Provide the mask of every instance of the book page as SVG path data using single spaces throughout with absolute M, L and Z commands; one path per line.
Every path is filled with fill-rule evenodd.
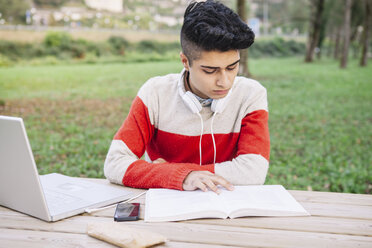
M 171 221 L 200 218 L 226 218 L 227 216 L 226 207 L 222 201 L 219 201 L 218 195 L 212 191 L 204 192 L 200 190 L 190 191 L 182 191 L 166 189 L 150 189 L 146 195 L 145 221 Z
M 229 216 L 232 218 L 242 216 L 286 216 L 309 215 L 309 214 L 289 193 L 282 185 L 253 185 L 251 186 L 235 186 L 235 190 L 230 192 L 228 191 L 223 191 L 222 197 L 229 210 Z

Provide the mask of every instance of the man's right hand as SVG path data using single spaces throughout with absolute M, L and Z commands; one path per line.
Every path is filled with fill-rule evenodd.
M 205 192 L 209 189 L 213 191 L 218 194 L 220 194 L 221 193 L 217 186 L 218 185 L 220 185 L 227 189 L 231 191 L 235 189 L 234 188 L 232 184 L 222 177 L 214 174 L 208 171 L 191 171 L 186 177 L 183 183 L 183 189 L 191 191 L 192 190 L 200 189 Z

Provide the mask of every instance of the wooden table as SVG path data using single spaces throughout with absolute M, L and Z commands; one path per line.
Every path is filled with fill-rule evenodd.
M 168 242 L 156 247 L 198 247 L 202 248 L 211 247 L 317 247 L 372 247 L 372 195 L 301 191 L 289 191 L 312 216 L 308 217 L 251 217 L 235 219 L 206 219 L 176 222 L 154 223 L 146 223 L 142 220 L 133 222 L 126 222 L 121 224 L 136 228 L 150 230 L 161 234 L 168 238 Z M 87 223 L 94 222 L 113 222 L 114 207 L 91 214 L 83 214 L 53 223 L 48 223 L 0 206 L 0 247 L 115 247 L 109 244 L 88 236 L 85 232 Z M 143 220 L 145 194 L 133 202 L 141 202 L 141 216 Z M 101 183 L 109 183 L 103 179 L 94 179 Z M 128 189 L 140 194 L 143 190 Z

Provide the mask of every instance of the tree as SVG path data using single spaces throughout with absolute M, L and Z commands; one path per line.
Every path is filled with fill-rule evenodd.
M 246 49 L 244 49 L 240 51 L 240 61 L 239 74 L 249 77 L 251 75 L 249 71 L 248 64 L 248 50 Z M 246 7 L 246 1 L 244 0 L 237 0 L 237 11 L 240 18 L 241 18 L 245 23 L 247 18 Z
M 324 8 L 324 0 L 312 0 L 311 3 L 313 10 L 310 26 L 309 35 L 307 45 L 307 49 L 305 58 L 305 62 L 312 62 L 315 48 L 318 44 L 321 31 L 322 19 L 323 12 Z
M 324 8 L 323 12 L 321 16 L 319 36 L 317 44 L 317 46 L 319 49 L 318 53 L 317 54 L 317 59 L 321 59 L 321 58 L 323 51 L 323 45 L 326 38 L 327 33 L 327 29 L 329 20 L 330 13 L 332 10 L 330 5 L 330 1 L 326 1 L 324 4 Z
M 36 5 L 40 7 L 60 7 L 68 1 L 66 0 L 33 0 Z M 71 2 L 73 2 L 72 0 Z
M 334 41 L 335 45 L 334 43 L 334 49 L 333 58 L 337 60 L 339 59 L 340 43 L 342 28 L 342 27 L 343 26 L 339 25 L 335 27 L 335 31 L 334 36 L 335 37 Z
M 344 26 L 343 43 L 343 47 L 341 59 L 340 63 L 340 67 L 342 68 L 346 68 L 347 66 L 349 49 L 350 41 L 350 26 L 351 14 L 352 0 L 345 0 L 344 17 Z
M 0 0 L 0 12 L 5 20 L 10 23 L 24 23 L 25 21 L 25 16 L 26 10 L 30 8 L 30 5 L 28 1 L 24 0 L 19 0 L 15 1 L 11 0 Z
M 362 0 L 358 0 L 360 1 L 353 1 L 351 9 L 350 30 L 350 47 L 349 51 L 351 48 L 353 53 L 352 53 L 354 58 L 356 59 L 359 57 L 360 53 L 361 46 L 362 40 L 362 33 L 363 21 L 365 18 L 365 10 L 364 1 Z
M 259 19 L 263 21 L 262 25 L 265 25 L 265 19 L 269 22 L 267 27 L 264 26 L 263 28 L 267 29 L 268 33 L 275 31 L 276 29 L 280 29 L 284 33 L 288 34 L 299 33 L 301 34 L 307 32 L 308 24 L 309 8 L 305 7 L 309 0 L 268 0 L 249 0 L 257 5 L 255 9 L 254 16 Z M 268 19 L 266 14 L 267 13 L 267 9 L 269 9 L 270 15 Z M 265 35 L 265 31 L 263 34 Z
M 370 34 L 371 25 L 372 17 L 371 19 L 372 13 L 372 1 L 370 0 L 364 0 L 365 12 L 363 29 L 362 46 L 362 55 L 360 61 L 360 66 L 365 67 L 363 66 L 367 66 L 367 61 L 368 49 Z

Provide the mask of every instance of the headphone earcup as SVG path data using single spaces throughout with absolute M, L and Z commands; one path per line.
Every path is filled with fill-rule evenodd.
M 191 92 L 187 91 L 186 93 L 182 95 L 182 98 L 183 100 L 193 113 L 199 113 L 202 109 L 202 107 L 200 103 L 196 98 Z

